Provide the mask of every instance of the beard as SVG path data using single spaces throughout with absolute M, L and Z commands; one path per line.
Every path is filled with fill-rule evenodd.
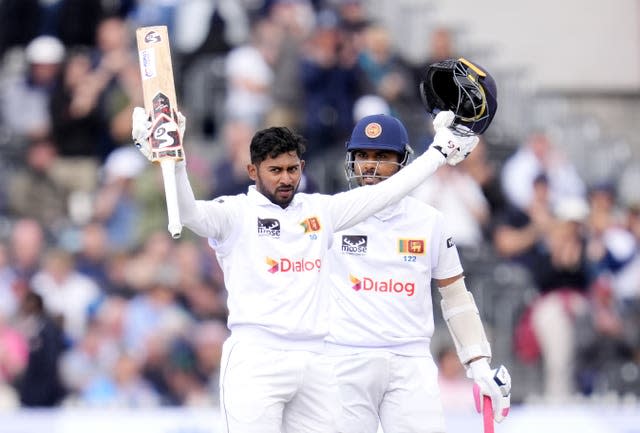
M 266 197 L 273 203 L 279 206 L 284 209 L 290 204 L 298 190 L 299 181 L 297 185 L 280 185 L 272 192 L 267 191 L 263 184 L 257 180 L 256 185 L 257 190 Z

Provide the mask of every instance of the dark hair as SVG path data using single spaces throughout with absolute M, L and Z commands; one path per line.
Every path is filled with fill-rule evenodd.
M 258 164 L 268 158 L 275 158 L 282 154 L 295 151 L 298 157 L 302 156 L 306 149 L 306 142 L 304 138 L 285 127 L 270 127 L 256 132 L 251 141 L 250 149 L 251 163 Z

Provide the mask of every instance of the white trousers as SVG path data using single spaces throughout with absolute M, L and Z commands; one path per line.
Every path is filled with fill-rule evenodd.
M 332 363 L 328 356 L 307 351 L 291 350 L 278 350 L 260 347 L 248 342 L 234 341 L 232 336 L 223 346 L 220 386 L 220 402 L 224 433 L 335 433 L 337 418 L 340 412 L 341 404 Z
M 445 431 L 444 417 L 437 380 L 438 371 L 435 363 L 431 357 L 415 357 L 401 356 L 386 352 L 366 352 L 358 354 L 333 356 L 343 408 L 338 424 L 338 432 L 343 433 L 376 433 L 379 421 L 385 433 L 441 433 Z

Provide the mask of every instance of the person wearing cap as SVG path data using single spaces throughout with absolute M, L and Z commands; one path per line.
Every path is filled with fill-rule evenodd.
M 20 138 L 30 139 L 47 135 L 50 131 L 49 99 L 59 71 L 65 56 L 65 48 L 61 41 L 53 36 L 43 35 L 35 38 L 27 44 L 24 53 L 26 68 L 24 72 L 7 80 L 6 85 L 2 90 L 2 118 L 12 134 Z
M 305 147 L 304 139 L 286 127 L 271 127 L 257 131 L 251 139 L 248 175 L 254 182 L 244 194 L 218 197 L 211 200 L 196 200 L 187 175 L 186 162 L 176 162 L 176 179 L 180 215 L 184 226 L 208 240 L 224 273 L 229 316 L 227 322 L 231 335 L 224 343 L 221 365 L 220 398 L 224 431 L 235 433 L 337 432 L 336 423 L 341 407 L 332 363 L 323 351 L 328 330 L 328 292 L 322 283 L 326 255 L 334 232 L 348 228 L 399 200 L 423 182 L 442 165 L 467 153 L 470 140 L 460 141 L 442 121 L 430 149 L 387 182 L 333 195 L 299 193 L 298 189 L 305 163 L 302 157 Z M 150 155 L 150 122 L 143 108 L 134 109 L 132 136 L 144 155 Z
M 462 266 L 450 227 L 440 211 L 409 195 L 352 227 L 335 232 L 326 262 L 329 277 L 324 281 L 331 294 L 331 302 L 327 351 L 334 361 L 343 407 L 338 431 L 353 433 L 375 433 L 380 422 L 385 433 L 414 432 L 445 432 L 443 411 L 438 386 L 438 369 L 429 350 L 434 328 L 431 281 L 435 280 L 442 299 L 442 312 L 456 347 L 458 357 L 482 393 L 491 397 L 495 421 L 501 421 L 508 412 L 510 401 L 510 378 L 505 366 L 492 371 L 490 365 L 491 351 L 475 301 L 465 285 Z M 404 125 L 393 116 L 379 114 L 364 117 L 357 123 L 347 144 L 345 171 L 351 186 L 359 187 L 355 191 L 392 182 L 409 167 L 407 163 L 412 152 Z

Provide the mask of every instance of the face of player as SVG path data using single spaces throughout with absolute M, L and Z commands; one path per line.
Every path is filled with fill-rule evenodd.
M 255 181 L 256 189 L 273 203 L 285 208 L 290 204 L 298 188 L 304 166 L 304 161 L 299 158 L 294 150 L 287 153 L 281 154 L 274 158 L 268 158 L 256 165 L 251 163 L 248 167 L 249 177 Z
M 353 152 L 354 164 L 354 172 L 358 180 L 359 186 L 376 184 L 393 175 L 400 169 L 399 162 L 399 155 L 395 152 L 383 150 L 366 150 L 357 150 Z

